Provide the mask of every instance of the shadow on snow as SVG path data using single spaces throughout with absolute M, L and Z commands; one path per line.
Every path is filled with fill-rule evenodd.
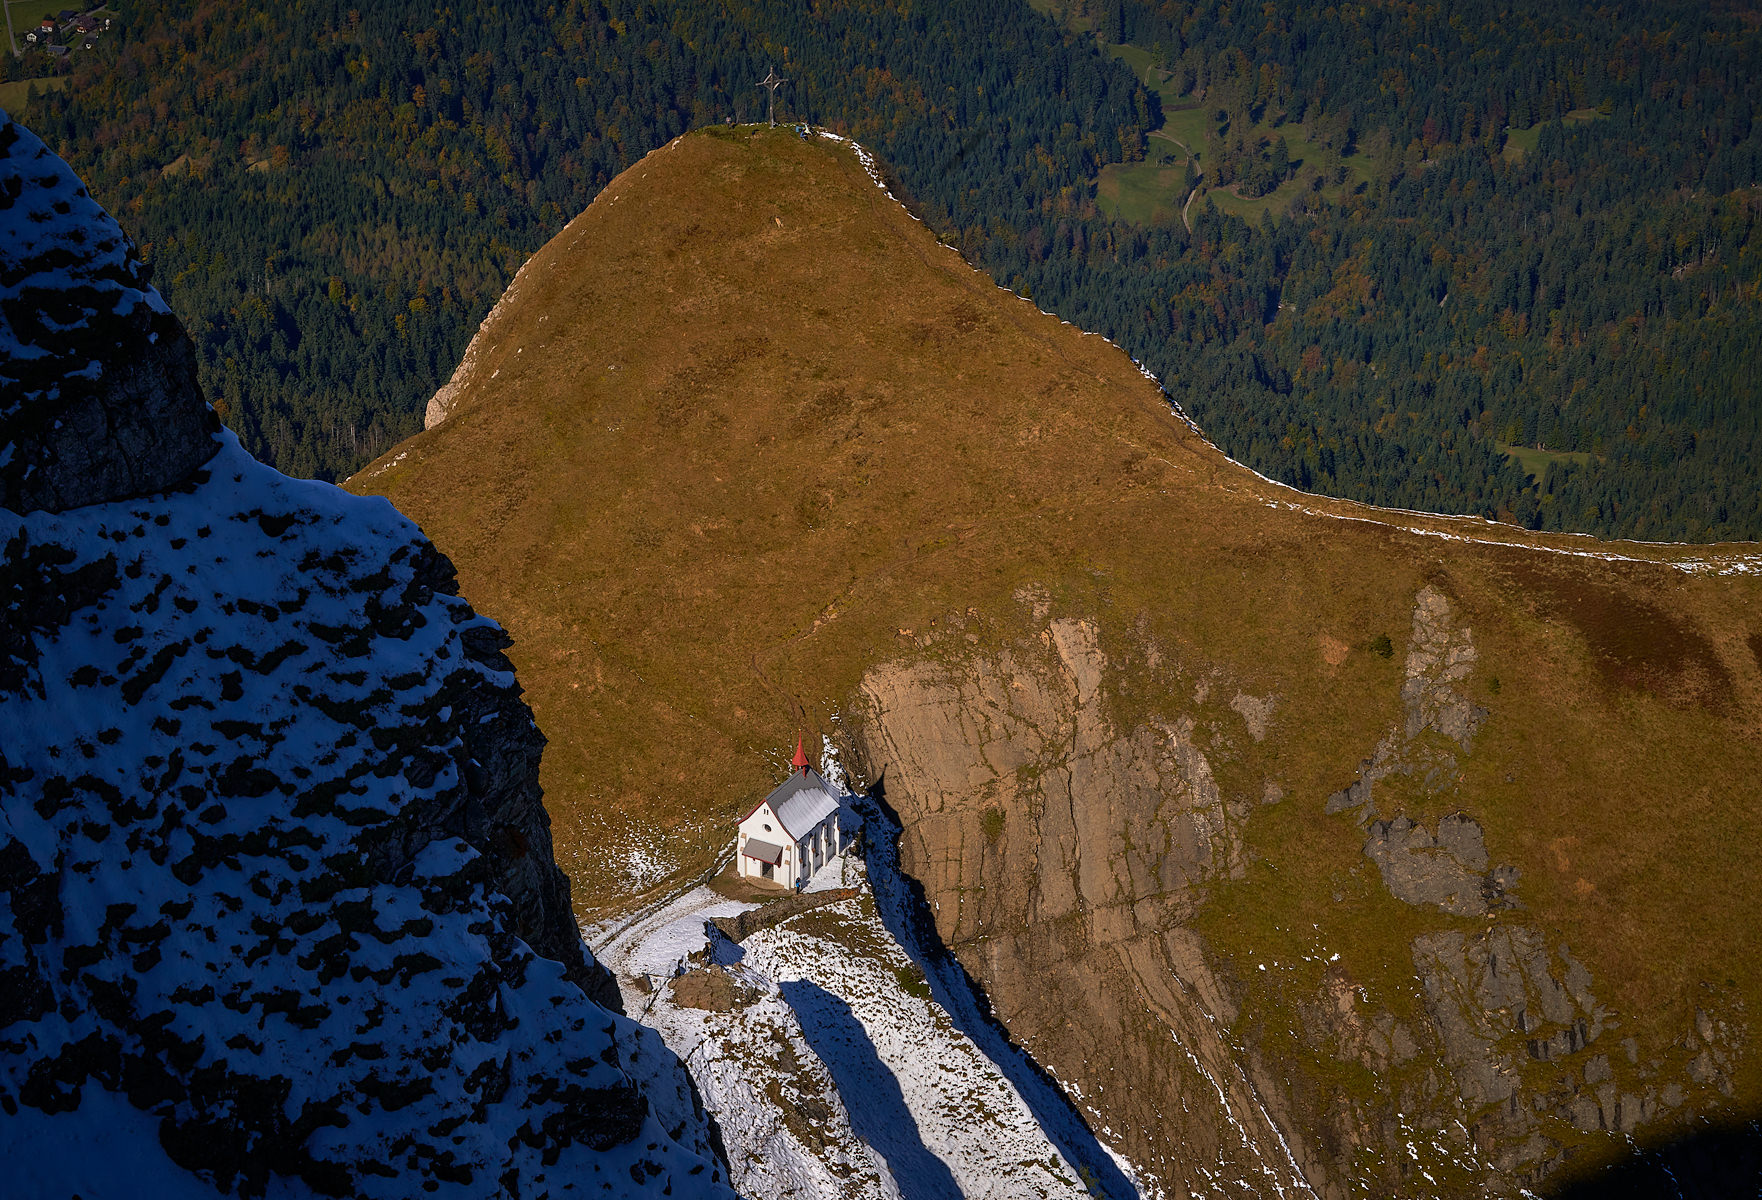
M 949 1167 L 924 1145 L 897 1078 L 881 1059 L 859 1020 L 845 1001 L 808 980 L 791 980 L 780 984 L 782 995 L 795 1013 L 809 1046 L 827 1067 L 846 1106 L 853 1130 L 884 1158 L 904 1200 L 961 1200 L 962 1194 Z
M 896 814 L 886 802 L 884 773 L 857 802 L 867 824 L 862 846 L 880 919 L 907 953 L 924 971 L 937 1002 L 946 1010 L 954 1025 L 975 1043 L 1018 1091 L 1045 1135 L 1080 1174 L 1093 1195 L 1111 1200 L 1137 1200 L 1139 1193 L 1052 1076 L 1017 1045 L 993 1014 L 983 991 L 943 943 L 932 918 L 920 884 L 903 873 L 898 862 L 898 839 L 902 828 Z

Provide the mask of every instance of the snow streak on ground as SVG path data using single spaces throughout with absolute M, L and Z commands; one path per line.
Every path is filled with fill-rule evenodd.
M 752 908 L 698 887 L 634 922 L 602 949 L 599 956 L 618 976 L 628 1011 L 654 1027 L 689 1067 L 726 1143 L 735 1187 L 756 1200 L 789 1197 L 865 1197 L 934 1200 L 1087 1197 L 1090 1192 L 1006 1074 L 956 1023 L 934 996 L 923 970 L 893 937 L 879 914 L 863 863 L 848 855 L 828 862 L 806 891 L 856 886 L 859 893 L 749 935 L 741 946 L 704 931 L 706 918 Z

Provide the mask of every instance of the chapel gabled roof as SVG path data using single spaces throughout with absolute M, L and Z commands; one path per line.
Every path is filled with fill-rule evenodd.
M 798 840 L 839 809 L 840 801 L 837 791 L 816 771 L 808 768 L 794 773 L 748 813 L 747 818 L 767 803 L 791 838 Z

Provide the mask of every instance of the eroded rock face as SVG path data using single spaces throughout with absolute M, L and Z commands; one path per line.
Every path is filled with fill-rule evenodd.
M 1115 731 L 1105 715 L 1099 684 L 1107 665 L 1094 624 L 1065 618 L 1050 623 L 1039 647 L 1022 647 L 955 671 L 932 663 L 870 674 L 864 695 L 877 718 L 871 753 L 892 772 L 888 779 L 924 808 L 923 829 L 956 823 L 970 856 L 946 856 L 925 882 L 953 883 L 986 843 L 995 844 L 1004 874 L 1024 873 L 1033 886 L 1009 889 L 1031 921 L 1055 921 L 1082 911 L 1090 935 L 1105 944 L 1164 927 L 1172 915 L 1187 915 L 1195 898 L 1189 887 L 1213 874 L 1241 870 L 1240 814 L 1227 812 L 1205 756 L 1194 744 L 1192 722 Z M 979 934 L 978 917 L 962 909 L 951 930 L 956 941 Z M 996 838 L 985 831 L 985 811 L 995 812 Z M 1012 850 L 1033 856 L 1012 862 Z
M 1371 755 L 1360 763 L 1357 780 L 1329 797 L 1324 810 L 1329 813 L 1355 810 L 1361 824 L 1368 824 L 1379 814 L 1373 794 L 1376 782 L 1393 775 L 1412 776 L 1426 792 L 1441 792 L 1451 783 L 1458 766 L 1457 754 L 1471 751 L 1473 738 L 1489 713 L 1465 698 L 1458 689 L 1473 669 L 1476 653 L 1469 627 L 1455 625 L 1448 599 L 1435 587 L 1427 586 L 1416 596 L 1410 645 L 1401 692 L 1403 722 L 1378 741 Z
M 612 1195 L 728 1195 L 706 1118 L 680 1065 L 654 1034 L 590 999 L 610 982 L 579 941 L 536 780 L 541 739 L 504 655 L 507 637 L 457 596 L 450 564 L 388 504 L 285 478 L 251 459 L 207 418 L 182 427 L 197 447 L 162 477 L 120 471 L 137 449 L 73 444 L 79 395 L 103 409 L 119 392 L 79 392 L 74 383 L 115 380 L 108 357 L 72 376 L 64 325 L 139 317 L 150 336 L 169 315 L 61 163 L 32 151 L 29 177 L 1 189 L 17 205 L 43 192 L 55 235 L 5 279 L 8 384 L 0 424 L 0 462 L 22 465 L 0 522 L 0 1113 L 0 1155 L 19 1194 L 260 1195 L 285 1192 L 402 1198 L 447 1186 L 468 1194 L 533 1195 L 570 1185 Z M 192 390 L 162 397 L 160 435 L 174 438 L 178 412 L 208 411 Z M 78 352 L 109 353 L 130 343 L 99 339 Z M 110 247 L 88 274 L 79 250 Z M 170 492 L 88 503 L 168 483 Z M 14 160 L 28 136 L 7 125 Z
M 870 778 L 881 775 L 886 797 L 902 816 L 902 865 L 922 883 L 940 935 L 985 988 L 996 1011 L 1039 1061 L 1075 1087 L 1093 1125 L 1108 1128 L 1136 1168 L 1165 1187 L 1221 1173 L 1297 1189 L 1303 1174 L 1325 1179 L 1291 1123 L 1276 1119 L 1284 1101 L 1265 1066 L 1235 1051 L 1221 1035 L 1236 1015 L 1231 989 L 1214 974 L 1201 939 L 1183 925 L 1202 898 L 1204 882 L 1244 870 L 1240 825 L 1259 798 L 1225 799 L 1190 718 L 1116 729 L 1106 704 L 1111 668 L 1094 622 L 1072 618 L 1048 619 L 1040 606 L 1041 637 L 954 664 L 923 662 L 873 670 L 862 685 L 868 715 L 859 749 Z M 1272 716 L 1267 701 L 1242 714 L 1249 737 Z
M 195 349 L 155 289 L 128 239 L 68 168 L 34 136 L 0 111 L 0 418 L 7 430 L 6 452 L 0 455 L 0 506 L 16 512 L 52 511 L 164 490 L 183 482 L 216 452 L 219 424 L 197 387 Z
M 1364 854 L 1379 866 L 1384 884 L 1397 899 L 1420 906 L 1434 905 L 1453 915 L 1476 916 L 1511 903 L 1505 892 L 1516 882 L 1519 873 L 1509 865 L 1489 870 L 1483 832 L 1479 823 L 1459 812 L 1440 819 L 1435 833 L 1403 816 L 1371 823 Z
M 1333 1196 L 1427 1192 L 1414 1145 L 1451 1174 L 1437 1195 L 1519 1195 L 1565 1162 L 1572 1130 L 1629 1133 L 1683 1105 L 1691 1087 L 1728 1088 L 1744 1018 L 1736 1008 L 1704 1020 L 1677 1045 L 1680 1062 L 1641 1059 L 1635 1042 L 1621 1070 L 1609 1068 L 1617 1016 L 1598 1004 L 1591 975 L 1563 939 L 1524 914 L 1518 871 L 1499 861 L 1457 787 L 1487 712 L 1465 698 L 1476 657 L 1472 635 L 1439 588 L 1415 596 L 1412 638 L 1392 722 L 1350 784 L 1321 804 L 1244 770 L 1238 750 L 1272 741 L 1295 715 L 1232 685 L 1223 667 L 1191 665 L 1183 679 L 1110 661 L 1096 622 L 1054 615 L 1044 596 L 1026 595 L 1040 636 L 871 669 L 864 682 L 858 757 L 902 819 L 902 866 L 921 883 L 938 932 L 984 988 L 1000 1018 L 1144 1175 L 1170 1193 L 1221 1186 Z M 1363 829 L 1362 852 L 1339 862 L 1337 871 L 1422 912 L 1428 928 L 1407 942 L 1412 988 L 1399 1003 L 1362 985 L 1326 951 L 1279 979 L 1276 962 L 1261 987 L 1213 955 L 1189 922 L 1217 881 L 1240 877 L 1248 860 L 1240 830 L 1260 804 L 1311 804 Z M 1268 1056 L 1267 1000 L 1278 995 L 1302 1054 L 1326 1055 L 1374 1087 L 1319 1087 Z M 1116 724 L 1119 697 L 1161 688 L 1176 715 Z M 1393 777 L 1441 816 L 1417 821 L 1375 785 Z M 1159 652 L 1121 642 L 1116 659 L 1153 664 Z M 1214 759 L 1242 792 L 1220 785 Z
M 1471 673 L 1477 656 L 1469 628 L 1454 625 L 1448 599 L 1435 587 L 1427 586 L 1417 595 L 1412 624 L 1412 638 L 1406 662 L 1402 698 L 1406 711 L 1405 737 L 1411 742 L 1429 727 L 1458 744 L 1465 753 L 1472 748 L 1472 738 L 1489 713 L 1467 701 L 1458 690 Z
M 1482 1105 L 1508 1099 L 1517 1089 L 1517 1055 L 1500 1044 L 1510 1037 L 1528 1038 L 1528 1054 L 1539 1059 L 1578 1051 L 1601 1033 L 1605 1014 L 1595 1004 L 1589 972 L 1562 947 L 1553 954 L 1539 930 L 1503 924 L 1470 936 L 1454 930 L 1419 936 L 1412 944 L 1416 970 L 1424 987 L 1427 1006 L 1466 1103 Z
M 1394 775 L 1406 775 L 1424 796 L 1443 797 L 1450 791 L 1459 755 L 1466 755 L 1487 713 L 1460 693 L 1476 659 L 1470 630 L 1456 624 L 1448 598 L 1429 586 L 1417 595 L 1402 689 L 1402 721 L 1379 741 L 1354 783 L 1327 799 L 1327 813 L 1352 813 L 1366 830 L 1364 853 L 1378 868 L 1383 886 L 1401 902 L 1458 916 L 1499 920 L 1470 934 L 1451 928 L 1417 935 L 1410 951 L 1429 1022 L 1422 1039 L 1434 1043 L 1449 1075 L 1403 1089 L 1402 1108 L 1451 1112 L 1471 1130 L 1474 1152 L 1488 1169 L 1481 1186 L 1504 1193 L 1540 1180 L 1561 1161 L 1561 1143 L 1549 1135 L 1550 1121 L 1564 1121 L 1581 1132 L 1608 1131 L 1626 1134 L 1684 1102 L 1683 1083 L 1710 1084 L 1725 1078 L 1713 1073 L 1734 1024 L 1685 1037 L 1681 1049 L 1697 1053 L 1679 1081 L 1655 1061 L 1639 1072 L 1650 1081 L 1638 1091 L 1620 1092 L 1612 1081 L 1608 1056 L 1594 1047 L 1618 1019 L 1595 1001 L 1592 975 L 1559 939 L 1522 919 L 1516 867 L 1492 865 L 1481 824 L 1465 812 L 1444 815 L 1433 829 L 1400 812 L 1379 820 L 1375 784 Z M 1364 1012 L 1349 1001 L 1321 1006 L 1318 1027 L 1379 1074 L 1402 1062 L 1386 1029 L 1380 1040 L 1365 1029 L 1389 1026 L 1393 1018 L 1371 1006 Z

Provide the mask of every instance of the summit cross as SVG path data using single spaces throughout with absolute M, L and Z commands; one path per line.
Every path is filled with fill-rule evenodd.
M 785 78 L 777 76 L 773 65 L 769 70 L 766 78 L 756 86 L 769 88 L 768 118 L 770 126 L 775 127 L 775 94 L 778 87 L 789 81 Z

